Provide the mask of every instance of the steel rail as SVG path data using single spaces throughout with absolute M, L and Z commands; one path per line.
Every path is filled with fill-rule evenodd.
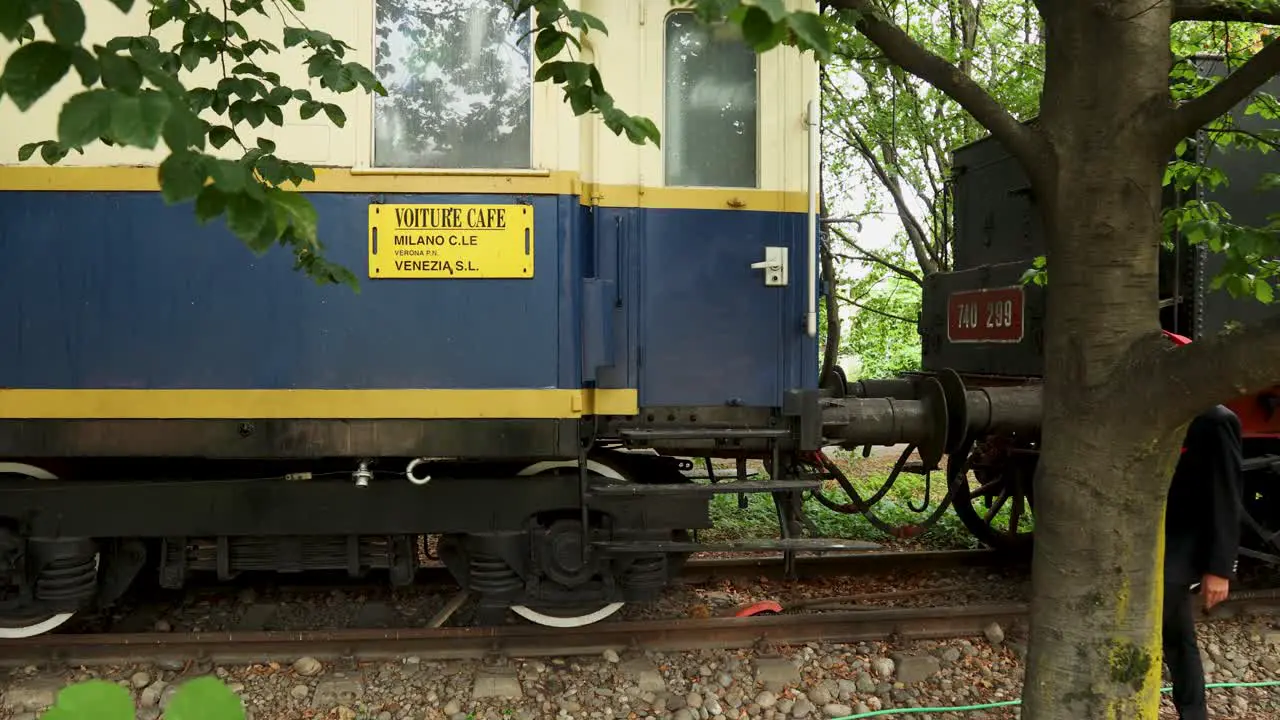
M 980 606 L 889 609 L 826 613 L 695 619 L 603 622 L 581 628 L 561 629 L 527 625 L 486 627 L 371 629 L 199 633 L 55 634 L 0 642 L 0 666 L 28 665 L 43 662 L 59 662 L 75 666 L 163 660 L 197 660 L 227 664 L 286 662 L 305 655 L 321 659 L 385 660 L 412 656 L 430 660 L 454 660 L 495 656 L 518 657 L 589 655 L 630 648 L 660 651 L 680 651 L 750 647 L 761 643 L 794 644 L 811 642 L 844 643 L 877 640 L 893 636 L 905 639 L 929 639 L 979 635 L 990 622 L 1008 623 L 1027 614 L 1025 603 Z
M 49 634 L 27 639 L 0 641 L 0 668 L 52 662 L 75 666 L 178 660 L 233 664 L 289 662 L 304 655 L 324 660 L 377 661 L 415 657 L 428 660 L 594 655 L 609 650 L 689 651 L 703 649 L 727 649 L 808 643 L 848 643 L 889 639 L 914 640 L 980 636 L 993 621 L 1007 626 L 1027 619 L 1029 606 L 1025 603 L 876 609 L 851 611 L 694 619 L 601 622 L 581 628 L 562 629 L 523 625 L 440 628 L 358 629 L 299 631 L 102 634 Z M 1254 604 L 1273 606 L 1280 597 L 1280 588 L 1242 591 L 1211 613 L 1211 617 Z

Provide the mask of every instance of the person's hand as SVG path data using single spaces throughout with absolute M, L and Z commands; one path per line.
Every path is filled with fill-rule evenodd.
M 1205 574 L 1202 579 L 1202 592 L 1204 600 L 1204 606 L 1206 610 L 1211 609 L 1216 605 L 1227 599 L 1229 591 L 1229 581 L 1225 578 L 1210 574 Z

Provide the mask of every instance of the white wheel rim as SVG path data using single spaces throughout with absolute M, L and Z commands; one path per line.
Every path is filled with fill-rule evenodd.
M 531 622 L 541 625 L 559 628 L 569 628 L 580 627 L 598 622 L 615 613 L 623 607 L 623 602 L 611 603 L 596 611 L 585 615 L 570 617 L 562 617 L 549 615 L 535 611 L 525 606 L 512 606 L 511 611 Z
M 50 631 L 62 625 L 72 618 L 75 613 L 61 613 L 47 617 L 29 625 L 14 627 L 7 627 L 0 624 L 0 639 L 18 639 L 36 636 Z M 58 480 L 57 476 L 45 469 L 21 463 L 0 462 L 0 474 L 20 474 L 37 480 Z M 95 553 L 95 566 L 100 556 Z
M 523 605 L 511 606 L 513 612 L 529 621 L 540 625 L 559 628 L 567 628 L 580 627 L 598 622 L 614 614 L 624 606 L 624 602 L 615 602 L 607 605 L 593 612 L 579 616 L 567 617 L 554 616 L 539 612 Z M 565 468 L 576 469 L 580 466 L 576 460 L 564 460 L 560 461 L 541 461 L 519 471 L 518 476 L 530 476 L 550 470 Z M 627 481 L 617 470 L 596 460 L 587 460 L 588 470 L 604 477 L 621 482 Z

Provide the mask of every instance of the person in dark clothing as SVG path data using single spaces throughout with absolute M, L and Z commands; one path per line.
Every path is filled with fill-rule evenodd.
M 1169 490 L 1165 527 L 1163 626 L 1163 654 L 1171 673 L 1173 702 L 1183 720 L 1207 720 L 1203 669 L 1196 641 L 1192 595 L 1199 590 L 1208 609 L 1225 600 L 1235 573 L 1240 534 L 1242 489 L 1242 429 L 1237 415 L 1221 404 L 1194 418 L 1188 429 L 1182 455 L 1173 476 Z

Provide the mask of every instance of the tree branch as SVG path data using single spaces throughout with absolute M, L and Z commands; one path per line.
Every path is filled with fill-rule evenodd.
M 1193 21 L 1234 21 L 1267 24 L 1280 24 L 1280 2 L 1274 0 L 1177 0 L 1174 5 L 1174 22 Z
M 1171 114 L 1164 130 L 1166 139 L 1174 143 L 1195 133 L 1198 129 L 1231 110 L 1235 105 L 1244 100 L 1255 90 L 1280 72 L 1280 42 L 1273 40 L 1239 68 L 1202 95 L 1183 104 Z
M 1280 356 L 1280 315 L 1274 315 L 1254 325 L 1239 331 L 1227 332 L 1180 347 L 1168 349 L 1156 355 L 1153 361 L 1136 363 L 1131 370 L 1135 377 L 1145 376 L 1162 378 L 1165 384 L 1164 395 L 1171 398 L 1170 419 L 1183 423 L 1212 406 L 1252 394 L 1280 384 L 1280 364 L 1273 359 Z
M 858 15 L 853 26 L 886 54 L 890 60 L 952 98 L 985 127 L 1018 159 L 1037 185 L 1047 181 L 1052 163 L 1046 161 L 1050 159 L 1051 148 L 1035 130 L 1021 123 L 972 79 L 951 63 L 922 46 L 894 24 L 884 18 L 869 0 L 828 0 L 829 7 L 852 11 Z
M 864 249 L 839 227 L 831 226 L 832 232 L 864 256 L 864 258 L 856 258 L 833 252 L 838 257 L 850 260 L 863 260 L 873 262 L 886 268 L 919 285 L 923 285 L 923 281 L 917 274 L 906 268 L 890 261 L 882 256 Z
M 838 121 L 837 133 L 862 156 L 884 188 L 889 192 L 909 240 L 917 257 L 917 261 L 925 275 L 937 272 L 939 268 L 938 260 L 920 223 L 907 204 L 902 191 L 900 179 L 897 172 L 879 161 L 869 144 L 847 120 Z M 849 103 L 848 99 L 827 79 L 827 86 L 845 102 Z M 892 150 L 886 141 L 883 146 L 887 157 Z M 918 278 L 912 277 L 913 281 L 920 282 Z
M 840 300 L 860 309 L 886 318 L 892 320 L 912 324 L 918 322 L 912 319 L 900 316 L 868 306 L 846 296 L 839 296 Z

